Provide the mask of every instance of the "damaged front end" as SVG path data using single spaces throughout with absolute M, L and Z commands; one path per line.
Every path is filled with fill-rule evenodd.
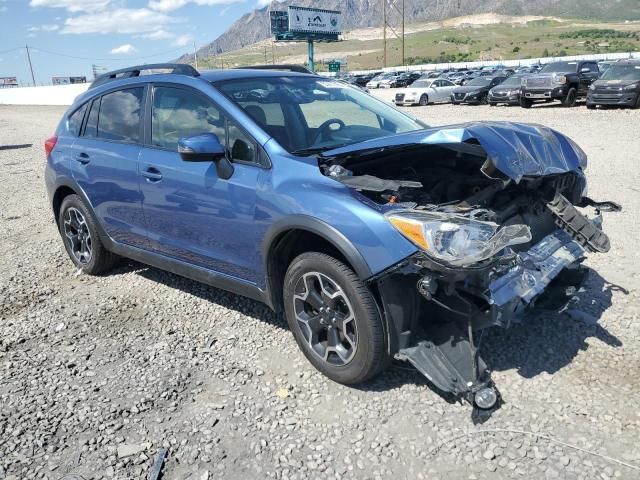
M 607 252 L 611 246 L 602 228 L 601 211 L 618 211 L 621 207 L 611 202 L 597 203 L 586 196 L 586 155 L 572 141 L 557 132 L 540 126 L 498 123 L 482 123 L 432 129 L 370 141 L 325 153 L 320 164 L 324 174 L 356 190 L 363 200 L 385 215 L 391 225 L 419 249 L 414 255 L 370 279 L 370 286 L 378 292 L 389 329 L 390 353 L 399 359 L 409 361 L 439 390 L 467 400 L 480 409 L 491 410 L 500 404 L 500 396 L 492 382 L 489 369 L 478 353 L 483 329 L 493 326 L 507 327 L 520 320 L 552 287 L 571 293 L 583 278 L 581 263 L 588 252 Z

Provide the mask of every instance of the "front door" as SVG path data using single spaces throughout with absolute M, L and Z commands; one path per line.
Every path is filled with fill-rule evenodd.
M 255 223 L 256 191 L 270 172 L 260 167 L 257 161 L 257 145 L 236 125 L 228 120 L 211 101 L 194 90 L 160 85 L 152 89 L 150 133 L 140 158 L 141 191 L 143 198 L 143 207 L 151 248 L 159 253 L 245 281 L 256 283 L 261 263 L 259 253 L 259 240 Z M 215 162 L 184 162 L 177 151 L 178 138 L 213 132 L 226 147 L 229 159 L 233 162 L 234 174 L 228 179 L 218 178 Z
M 117 242 L 138 247 L 146 247 L 145 224 L 139 187 L 138 160 L 141 151 L 144 85 L 110 92 L 92 101 L 84 128 L 72 146 L 72 175 L 88 199 L 94 212 L 107 235 Z

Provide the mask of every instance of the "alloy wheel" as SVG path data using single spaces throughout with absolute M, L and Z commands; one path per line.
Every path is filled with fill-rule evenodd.
M 326 362 L 336 366 L 342 366 L 348 364 L 354 357 L 357 347 L 357 329 L 352 306 L 343 289 L 333 280 L 326 275 L 318 272 L 307 272 L 296 282 L 293 303 L 295 316 L 303 336 L 313 353 Z
M 64 212 L 63 228 L 65 236 L 69 244 L 71 253 L 80 264 L 87 264 L 91 261 L 92 255 L 92 240 L 86 220 L 83 214 L 76 207 L 70 207 Z

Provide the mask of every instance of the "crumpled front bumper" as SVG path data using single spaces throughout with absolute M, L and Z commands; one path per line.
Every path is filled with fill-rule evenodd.
M 564 269 L 582 260 L 585 256 L 586 250 L 580 243 L 563 230 L 558 230 L 543 239 L 526 252 L 522 252 L 517 255 L 516 265 L 490 282 L 488 290 L 488 299 L 491 306 L 493 319 L 498 325 L 503 325 L 515 319 L 514 315 L 520 312 L 536 298 L 543 293 L 552 280 L 558 276 Z

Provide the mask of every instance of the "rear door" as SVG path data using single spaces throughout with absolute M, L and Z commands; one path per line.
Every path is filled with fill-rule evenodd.
M 89 111 L 80 135 L 72 146 L 72 175 L 88 199 L 99 221 L 108 235 L 117 242 L 138 247 L 146 247 L 145 228 L 138 178 L 138 158 L 140 154 L 143 135 L 143 126 L 145 86 L 135 86 L 112 91 L 94 99 L 89 106 Z

